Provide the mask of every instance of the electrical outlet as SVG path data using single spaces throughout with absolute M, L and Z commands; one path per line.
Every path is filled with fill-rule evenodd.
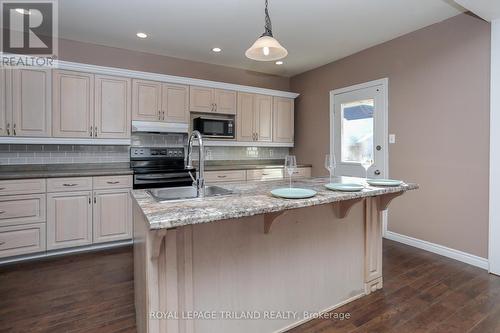
M 391 144 L 395 144 L 396 142 L 396 135 L 394 134 L 389 134 L 389 143 Z

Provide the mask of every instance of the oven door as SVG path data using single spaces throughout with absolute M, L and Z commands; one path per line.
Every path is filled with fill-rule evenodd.
M 152 172 L 135 172 L 134 177 L 133 188 L 136 189 L 155 188 L 170 187 L 174 187 L 189 186 L 193 184 L 193 180 L 186 169 L 181 171 L 176 171 L 164 172 L 160 171 Z
M 193 118 L 193 129 L 199 131 L 203 136 L 208 137 L 214 138 L 233 139 L 235 138 L 234 123 L 234 119 L 209 118 L 203 117 Z

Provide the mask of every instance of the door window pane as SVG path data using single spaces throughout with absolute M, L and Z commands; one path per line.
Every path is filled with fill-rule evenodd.
M 374 109 L 374 99 L 368 99 L 359 101 L 347 103 L 341 105 L 342 124 L 341 133 L 341 156 L 342 162 L 352 162 L 359 163 L 362 161 L 362 157 L 366 156 L 373 160 L 373 155 Z

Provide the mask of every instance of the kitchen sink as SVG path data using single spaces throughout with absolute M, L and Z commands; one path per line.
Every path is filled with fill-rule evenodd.
M 191 186 L 187 186 L 185 187 L 160 188 L 154 189 L 149 189 L 147 192 L 152 195 L 154 199 L 160 202 L 165 201 L 197 199 L 197 191 L 195 187 Z M 205 197 L 210 197 L 227 195 L 232 194 L 232 191 L 223 188 L 218 186 L 205 186 Z

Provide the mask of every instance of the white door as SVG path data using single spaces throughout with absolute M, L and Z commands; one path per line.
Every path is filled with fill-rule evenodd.
M 388 178 L 387 107 L 387 79 L 383 79 L 330 92 L 331 104 L 331 142 L 330 146 L 336 158 L 337 166 L 334 175 L 341 176 L 365 177 L 365 171 L 360 162 L 368 156 L 375 162 L 368 170 L 368 178 Z

